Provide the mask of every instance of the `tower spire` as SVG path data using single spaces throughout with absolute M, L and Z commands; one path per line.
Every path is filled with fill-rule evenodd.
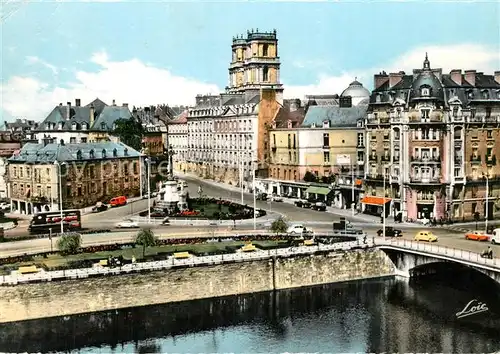
M 425 55 L 425 59 L 423 65 L 423 69 L 428 69 L 426 70 L 430 69 L 430 62 L 428 58 L 428 54 L 426 51 Z

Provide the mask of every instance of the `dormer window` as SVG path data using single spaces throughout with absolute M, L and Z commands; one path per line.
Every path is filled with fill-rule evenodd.
M 126 147 L 124 150 L 124 156 L 128 156 L 128 150 Z
M 381 102 L 381 96 L 382 95 L 378 94 L 376 96 L 376 102 L 379 103 Z
M 95 157 L 95 153 L 94 149 L 92 149 L 89 151 L 89 155 L 90 159 L 94 159 Z
M 62 130 L 63 126 L 63 122 L 59 122 L 58 125 L 58 130 Z
M 497 97 L 499 100 L 500 98 L 500 90 L 498 90 L 496 91 Z
M 74 122 L 72 124 L 72 130 L 77 130 L 77 124 L 78 123 Z
M 488 90 L 484 90 L 482 91 L 483 99 L 489 99 L 489 92 Z
M 106 158 L 106 150 L 104 149 L 102 149 L 102 157 L 105 158 Z
M 311 126 L 311 128 L 316 128 L 316 124 L 314 123 L 312 123 Z
M 88 128 L 88 127 L 87 123 L 82 123 L 82 130 L 87 130 Z
M 323 123 L 323 128 L 329 128 L 330 126 L 330 121 L 328 120 L 324 120 Z
M 113 150 L 113 157 L 117 157 L 118 153 L 117 155 L 117 150 L 115 147 Z
M 421 96 L 426 97 L 430 96 L 430 89 L 426 87 L 422 87 L 424 88 L 421 88 Z
M 474 97 L 473 91 L 472 90 L 468 90 L 467 93 L 468 98 L 471 99 Z
M 106 123 L 105 122 L 101 122 L 101 130 L 106 130 Z
M 77 159 L 80 160 L 82 159 L 82 154 L 81 150 L 78 150 L 77 153 Z
M 291 129 L 293 125 L 291 120 L 289 120 L 288 119 L 287 124 L 288 129 Z

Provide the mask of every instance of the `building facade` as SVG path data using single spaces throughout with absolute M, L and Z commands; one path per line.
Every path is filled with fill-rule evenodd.
M 188 124 L 187 122 L 188 110 L 186 110 L 168 123 L 168 143 L 167 145 L 172 154 L 173 165 L 173 169 L 177 171 L 183 172 L 187 170 L 187 166 L 186 162 L 188 158 Z
M 20 139 L 24 136 L 24 134 L 12 133 L 9 131 L 0 132 L 0 199 L 4 199 L 8 197 L 7 192 L 8 188 L 7 183 L 8 178 L 7 174 L 8 170 L 8 159 L 17 151 L 21 149 L 22 143 Z
M 383 72 L 374 76 L 375 88 L 371 95 L 366 122 L 366 132 L 367 162 L 365 166 L 365 193 L 370 197 L 364 205 L 365 212 L 382 214 L 384 202 L 387 215 L 401 213 L 402 217 L 411 220 L 428 219 L 461 221 L 474 219 L 474 214 L 483 219 L 487 213 L 489 219 L 500 217 L 500 165 L 496 158 L 500 153 L 500 145 L 496 141 L 500 136 L 500 71 L 491 76 L 472 70 L 454 70 L 444 75 L 441 69 L 432 68 L 426 54 L 422 69 L 414 69 L 412 74 L 408 75 L 403 72 L 387 74 Z
M 23 214 L 32 214 L 36 212 L 59 210 L 59 204 L 61 196 L 64 209 L 82 208 L 94 205 L 98 202 L 108 202 L 111 198 L 122 195 L 131 197 L 139 195 L 140 183 L 140 153 L 121 143 L 105 142 L 97 143 L 53 144 L 47 138 L 43 144 L 28 143 L 8 160 L 8 194 L 11 201 L 11 210 Z M 58 190 L 62 184 L 61 195 Z
M 196 106 L 189 109 L 187 118 L 188 140 L 187 172 L 195 173 L 206 178 L 210 178 L 234 185 L 242 184 L 245 188 L 250 189 L 253 172 L 260 177 L 267 176 L 269 161 L 269 131 L 273 120 L 283 101 L 282 97 L 283 91 L 282 86 L 279 82 L 279 58 L 277 54 L 277 41 L 276 32 L 252 32 L 247 32 L 247 37 L 233 38 L 232 51 L 233 55 L 229 70 L 229 85 L 221 95 L 196 96 Z
M 61 103 L 53 109 L 43 122 L 39 124 L 35 131 L 36 135 L 36 140 L 40 143 L 47 139 L 51 140 L 54 144 L 68 144 L 98 142 L 115 140 L 110 133 L 114 130 L 116 121 L 120 119 L 128 119 L 132 116 L 127 104 L 125 103 L 121 106 L 117 106 L 114 100 L 110 107 L 102 101 L 97 99 L 85 106 L 81 106 L 81 100 L 76 98 L 74 106 L 69 101 L 65 106 Z

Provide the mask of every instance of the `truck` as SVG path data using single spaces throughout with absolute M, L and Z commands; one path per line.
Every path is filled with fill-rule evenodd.
M 363 234 L 363 230 L 359 229 L 355 229 L 352 224 L 343 217 L 342 217 L 339 222 L 334 222 L 333 225 L 333 230 L 334 234 L 345 235 L 361 235 Z

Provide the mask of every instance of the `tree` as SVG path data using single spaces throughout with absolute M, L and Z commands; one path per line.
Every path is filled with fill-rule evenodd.
M 137 245 L 142 245 L 143 249 L 143 259 L 145 256 L 145 251 L 146 247 L 151 247 L 156 245 L 157 241 L 157 239 L 151 229 L 144 229 L 140 231 L 139 231 L 136 237 L 135 242 Z
M 60 236 L 57 242 L 57 246 L 60 252 L 67 254 L 76 254 L 81 245 L 81 235 L 77 233 L 73 233 L 71 234 L 64 234 Z
M 275 233 L 277 234 L 282 233 L 286 233 L 288 226 L 285 220 L 281 217 L 279 217 L 279 218 L 273 221 L 270 227 L 270 231 Z
M 140 121 L 133 117 L 127 119 L 118 119 L 115 123 L 115 127 L 113 131 L 113 135 L 117 136 L 120 140 L 120 141 L 138 151 L 141 151 L 142 147 L 142 141 L 144 134 L 144 129 Z
M 317 180 L 317 178 L 315 174 L 314 174 L 310 171 L 306 171 L 306 172 L 303 179 L 306 182 L 316 182 Z

